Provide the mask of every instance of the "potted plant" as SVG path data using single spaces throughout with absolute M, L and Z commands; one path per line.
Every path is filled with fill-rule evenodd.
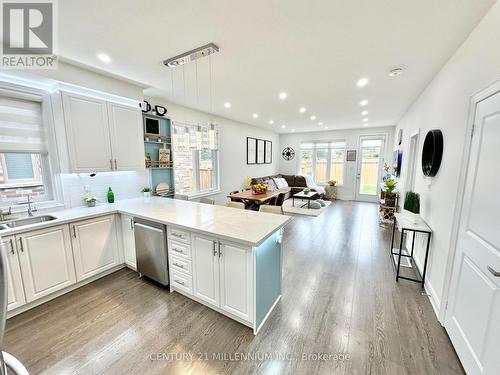
M 331 186 L 336 186 L 337 181 L 332 179 L 328 181 L 328 185 Z
M 412 191 L 408 191 L 405 196 L 404 209 L 403 213 L 406 217 L 409 220 L 413 223 L 417 223 L 419 220 L 420 214 L 419 216 L 420 210 L 420 198 L 419 194 Z
M 385 205 L 391 207 L 395 207 L 396 203 L 396 183 L 395 179 L 391 178 L 387 178 L 385 181 L 384 197 L 385 201 Z
M 97 200 L 98 199 L 92 196 L 86 195 L 87 196 L 83 196 L 82 199 L 87 206 L 90 207 L 95 207 Z
M 144 197 L 150 197 L 151 195 L 151 188 L 149 187 L 144 187 L 142 190 Z

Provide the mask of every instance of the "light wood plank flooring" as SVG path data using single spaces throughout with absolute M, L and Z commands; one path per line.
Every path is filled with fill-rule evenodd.
M 417 284 L 404 281 L 397 284 L 388 254 L 390 231 L 381 229 L 377 222 L 377 206 L 369 203 L 336 202 L 319 217 L 298 217 L 286 227 L 284 245 L 284 291 L 282 299 L 259 334 L 255 337 L 250 329 L 176 293 L 171 294 L 155 284 L 139 279 L 135 272 L 122 270 L 11 319 L 8 321 L 4 348 L 22 361 L 31 373 L 62 374 L 241 374 L 462 374 L 463 370 L 444 330 L 438 322 L 427 298 Z M 320 360 L 301 360 L 303 353 L 325 353 L 333 356 Z M 254 359 L 236 360 L 237 356 L 252 353 Z M 347 356 L 347 360 L 335 360 L 334 354 Z

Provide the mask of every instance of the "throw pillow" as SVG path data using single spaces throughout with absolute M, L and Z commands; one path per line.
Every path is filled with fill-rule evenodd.
M 321 206 L 324 207 L 326 206 L 326 203 L 321 199 L 317 199 L 316 202 L 320 203 Z
M 278 189 L 282 189 L 283 187 L 281 181 L 281 179 L 279 178 L 275 178 L 273 179 L 277 188 Z
M 313 209 L 320 209 L 322 207 L 320 203 L 316 200 L 317 201 L 311 201 L 310 204 L 310 208 Z
M 280 181 L 282 186 L 281 188 L 285 188 L 289 187 L 289 186 L 287 182 L 284 178 L 279 178 Z
M 272 191 L 276 190 L 277 187 L 273 179 L 271 179 L 271 178 L 267 180 L 263 183 L 266 183 L 268 187 L 268 190 Z

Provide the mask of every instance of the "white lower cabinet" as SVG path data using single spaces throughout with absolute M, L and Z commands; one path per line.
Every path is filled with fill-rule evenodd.
M 126 265 L 136 270 L 136 255 L 135 246 L 134 225 L 132 216 L 125 215 L 121 214 L 121 224 L 123 243 L 124 258 Z
M 76 282 L 71 243 L 68 225 L 62 225 L 15 235 L 23 284 L 27 303 L 60 290 L 66 288 Z
M 1 250 L 6 255 L 6 268 L 8 291 L 7 289 L 8 303 L 7 307 L 8 311 L 20 307 L 26 303 L 26 299 L 24 291 L 18 254 L 14 236 L 2 237 Z
M 78 281 L 84 280 L 121 264 L 116 232 L 115 215 L 109 215 L 77 222 L 70 224 L 71 228 L 73 250 L 75 261 L 76 277 Z
M 212 238 L 195 235 L 193 237 L 193 251 L 194 273 L 194 296 L 202 300 L 207 303 L 219 307 L 219 267 L 218 244 L 217 240 Z

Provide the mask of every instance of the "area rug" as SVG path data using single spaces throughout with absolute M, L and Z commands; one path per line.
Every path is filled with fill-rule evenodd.
M 292 206 L 292 199 L 287 199 L 282 206 L 284 214 L 295 215 L 318 216 L 322 214 L 325 210 L 332 202 L 325 200 L 326 206 L 319 209 L 308 209 L 306 200 L 302 201 L 299 199 L 295 199 L 295 207 Z M 306 204 L 302 209 L 301 206 L 305 204 Z

